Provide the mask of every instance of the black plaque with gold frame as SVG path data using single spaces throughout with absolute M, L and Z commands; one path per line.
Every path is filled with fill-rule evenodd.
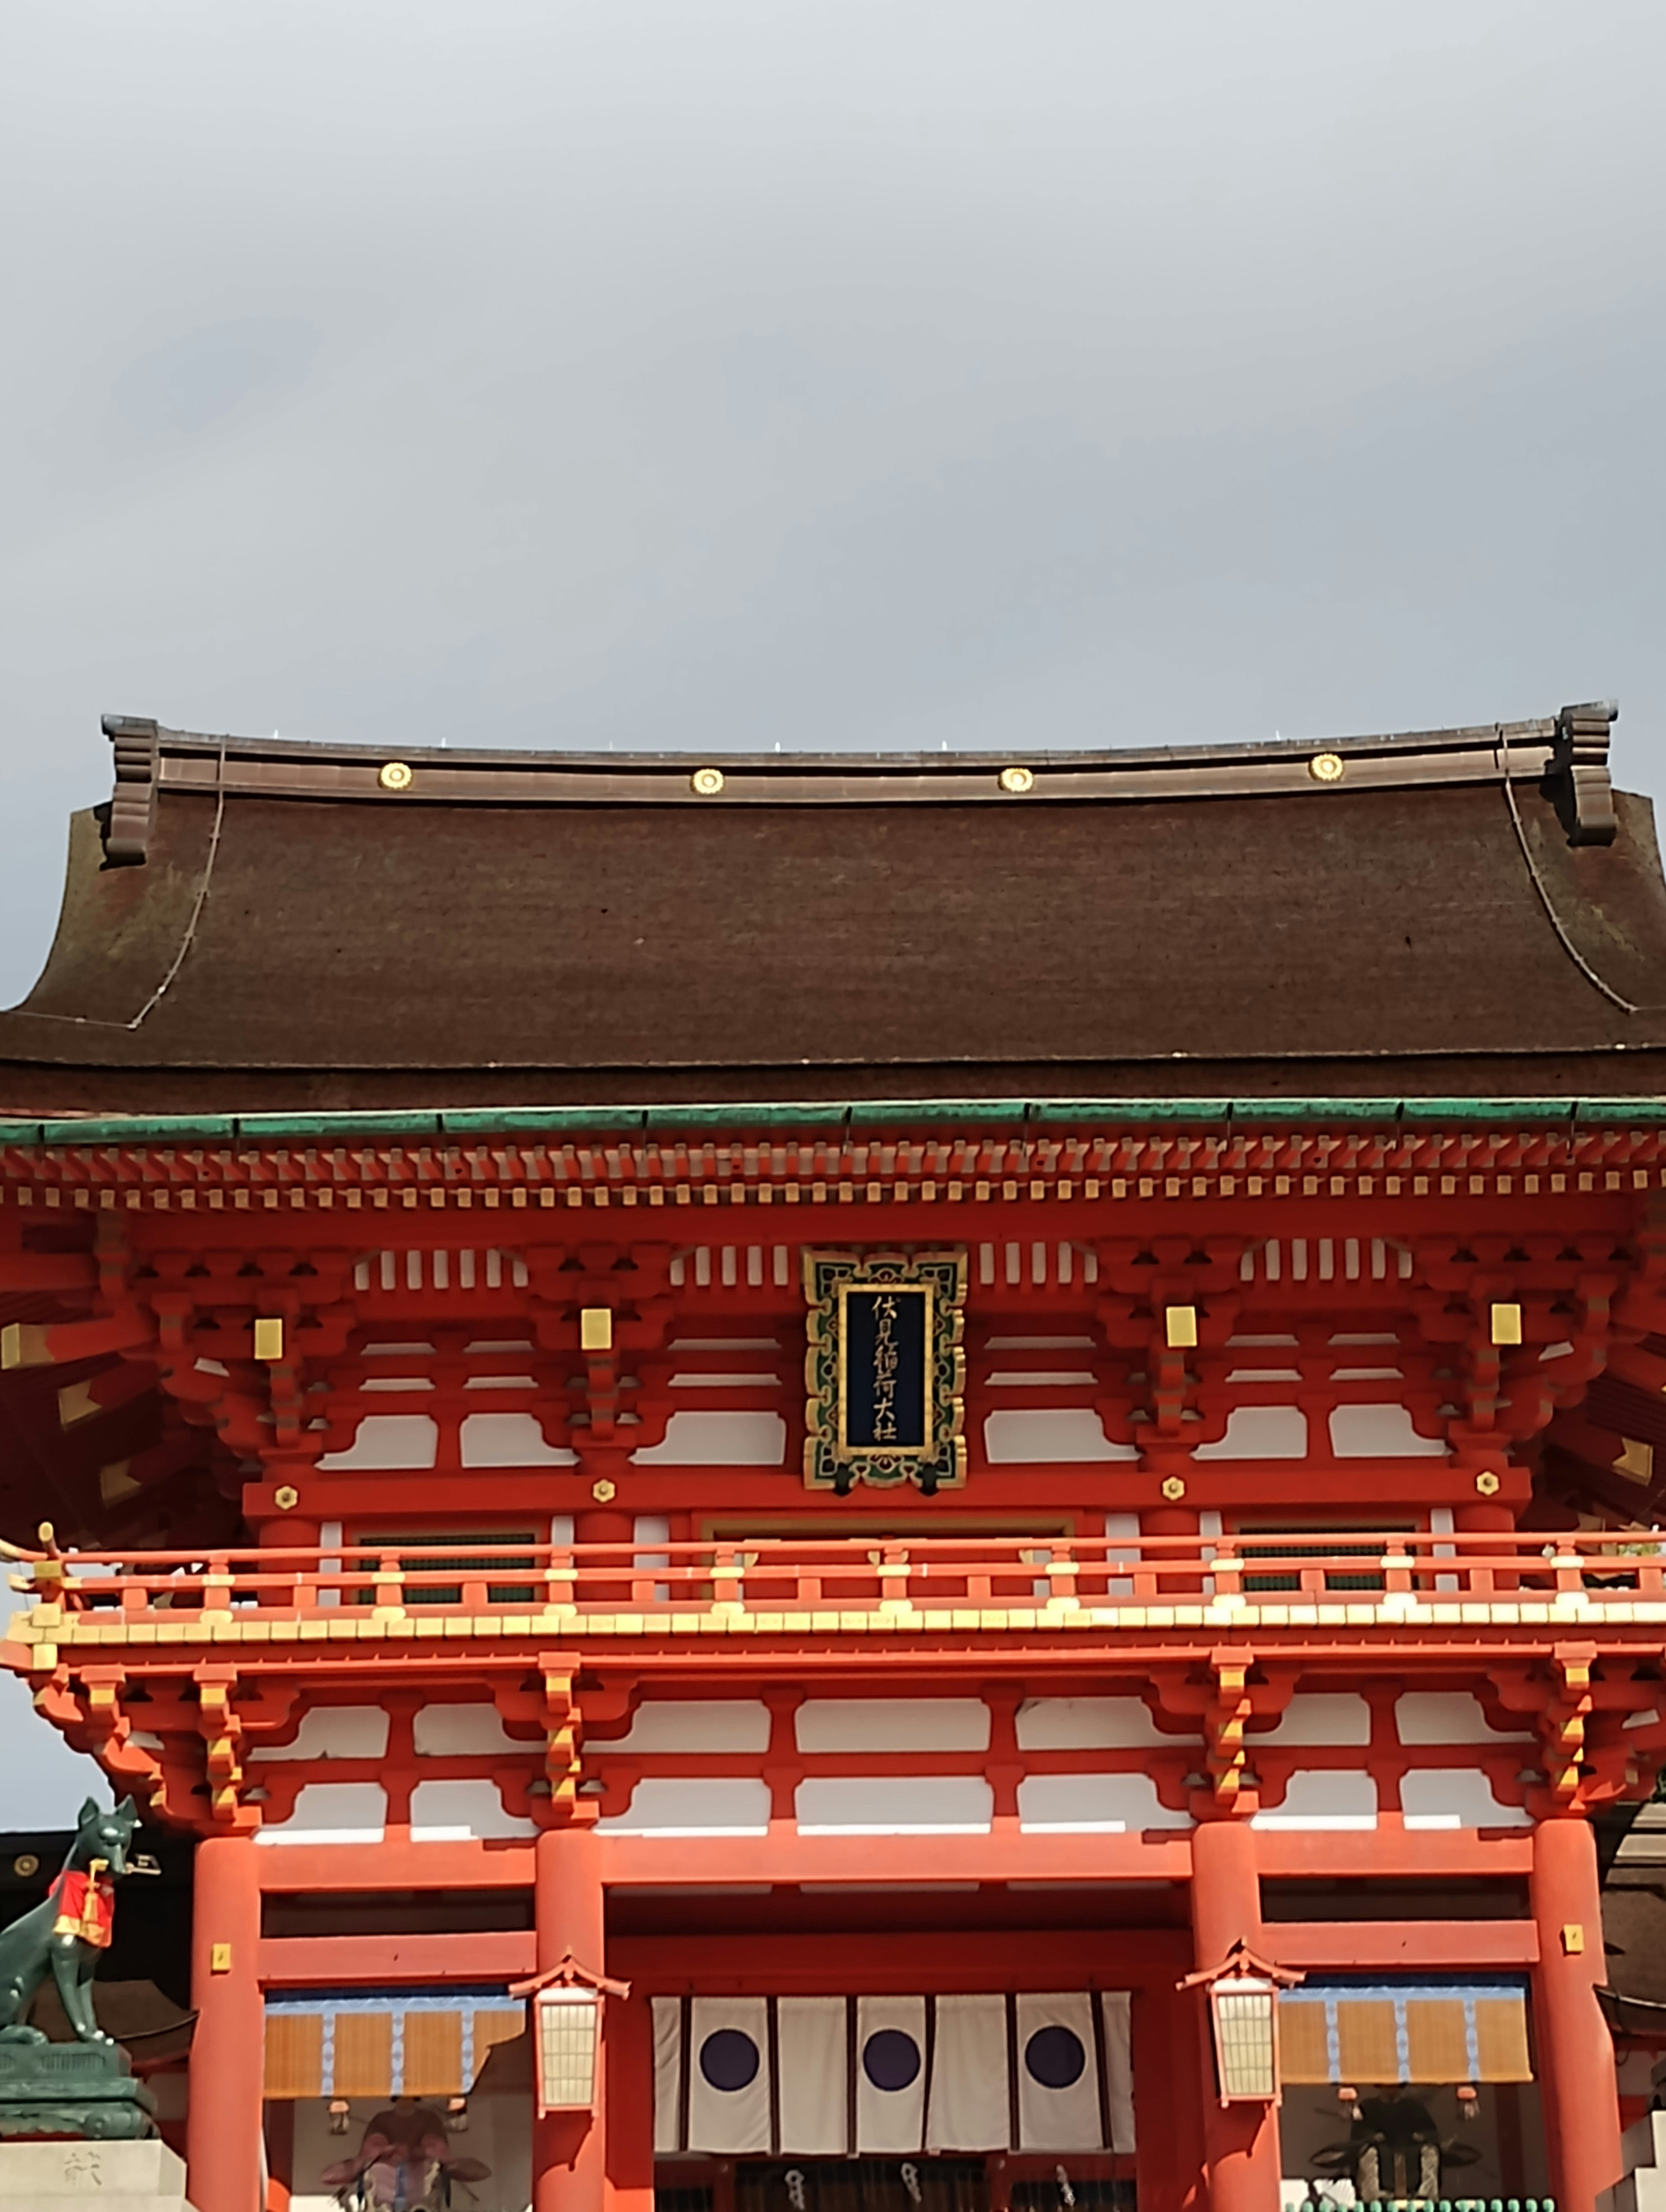
M 869 1254 L 806 1250 L 803 1277 L 809 1309 L 806 1390 L 806 1486 L 846 1493 L 855 1481 L 883 1487 L 912 1480 L 926 1493 L 964 1481 L 963 1329 L 968 1266 L 964 1250 Z

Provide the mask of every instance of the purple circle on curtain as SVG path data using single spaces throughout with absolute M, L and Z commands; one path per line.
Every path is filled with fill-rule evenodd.
M 1085 2069 L 1086 2055 L 1081 2040 L 1070 2028 L 1055 2023 L 1042 2028 L 1031 2036 L 1025 2046 L 1025 2062 L 1027 2071 L 1039 2085 L 1052 2089 L 1065 2089 L 1078 2082 Z
M 882 2092 L 895 2093 L 909 2087 L 920 2074 L 921 2063 L 920 2050 L 913 2037 L 898 2029 L 882 2029 L 867 2038 L 862 2054 L 862 2068 L 871 2083 Z
M 713 2088 L 724 2093 L 735 2093 L 751 2085 L 759 2071 L 760 2059 L 757 2047 L 752 2038 L 741 2031 L 727 2027 L 706 2036 L 700 2048 L 699 2062 L 702 2075 Z

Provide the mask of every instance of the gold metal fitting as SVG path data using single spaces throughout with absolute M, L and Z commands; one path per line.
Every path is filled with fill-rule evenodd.
M 1496 1495 L 1500 1487 L 1500 1479 L 1497 1473 L 1490 1469 L 1480 1471 L 1474 1478 L 1474 1488 L 1480 1495 L 1489 1498 Z
M 1521 1346 L 1523 1340 L 1522 1309 L 1520 1304 L 1493 1302 L 1490 1310 L 1490 1333 L 1492 1344 L 1495 1346 Z
M 394 760 L 384 763 L 379 772 L 378 780 L 380 787 L 392 792 L 401 792 L 409 788 L 413 781 L 413 771 L 409 764 L 402 761 Z
M 1345 764 L 1341 757 L 1334 752 L 1322 752 L 1312 757 L 1309 764 L 1309 774 L 1313 780 L 1322 784 L 1335 784 L 1344 779 Z
M 295 1486 L 287 1484 L 279 1486 L 274 1492 L 274 1503 L 279 1510 L 287 1512 L 294 1510 L 300 1504 L 300 1492 Z
M 613 1344 L 613 1311 L 608 1307 L 585 1307 L 581 1310 L 581 1350 L 587 1352 L 611 1350 Z
M 1018 795 L 1029 793 L 1034 787 L 1036 778 L 1032 770 L 1024 766 L 1015 765 L 1002 769 L 998 778 L 1000 789 L 1010 794 Z
M 282 1317 L 256 1317 L 253 1325 L 253 1356 L 256 1360 L 264 1363 L 282 1362 L 284 1355 L 284 1324 Z
M 592 1498 L 598 1503 L 605 1504 L 611 1502 L 617 1495 L 617 1486 L 611 1478 L 603 1477 L 597 1480 L 592 1486 Z
M 1170 1475 L 1161 1483 L 1161 1493 L 1164 1499 L 1174 1504 L 1184 1498 L 1186 1493 L 1186 1485 L 1184 1480 L 1176 1475 Z
M 13 1874 L 19 1878 L 27 1880 L 39 1873 L 40 1862 L 35 1854 L 25 1852 L 17 1856 L 13 1862 Z
M 1164 1308 L 1165 1344 L 1169 1348 L 1195 1348 L 1198 1343 L 1197 1315 L 1195 1306 L 1176 1304 Z
M 690 777 L 690 788 L 696 795 L 708 797 L 718 795 L 724 790 L 726 780 L 723 772 L 714 767 L 707 766 L 696 770 Z

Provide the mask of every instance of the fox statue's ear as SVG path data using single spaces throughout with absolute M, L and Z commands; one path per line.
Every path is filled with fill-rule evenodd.
M 77 1827 L 84 1827 L 96 1821 L 100 1816 L 100 1809 L 96 1801 L 89 1797 L 82 1804 L 77 1818 Z
M 139 1819 L 133 1799 L 130 1794 L 115 1809 L 115 1818 L 126 1821 L 130 1826 L 137 1826 Z

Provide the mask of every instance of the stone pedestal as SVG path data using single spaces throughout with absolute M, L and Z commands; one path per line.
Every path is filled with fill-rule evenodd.
M 192 2212 L 185 2197 L 185 2170 L 182 2160 L 164 2142 L 42 2142 L 0 2144 L 0 2212 L 69 2212 L 75 2204 L 97 2205 L 102 2212 Z
M 100 2142 L 141 2140 L 154 2136 L 155 2103 L 152 2094 L 133 2077 L 128 2053 L 119 2045 L 76 2042 L 53 2044 L 33 2039 L 0 2043 L 0 2138 L 64 2136 Z
M 1621 2140 L 1622 2178 L 1598 2195 L 1598 2212 L 1666 2212 L 1666 2112 L 1651 2113 L 1626 2131 Z

